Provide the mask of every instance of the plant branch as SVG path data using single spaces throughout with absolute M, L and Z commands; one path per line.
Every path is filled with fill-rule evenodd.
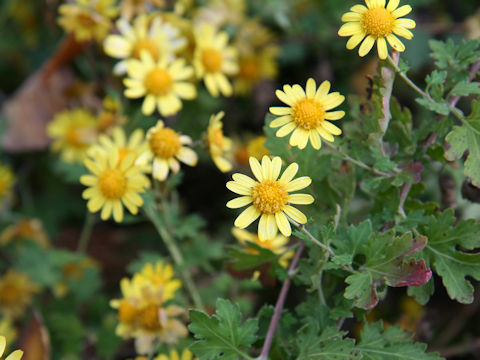
M 95 222 L 95 215 L 92 213 L 87 209 L 87 210 L 84 223 L 82 229 L 78 244 L 77 251 L 77 252 L 82 253 L 86 253 L 87 251 L 88 245 Z
M 394 63 L 393 59 L 389 55 L 388 59 L 390 64 L 394 67 L 396 71 L 399 75 L 407 84 L 424 98 L 428 101 L 433 104 L 438 104 L 438 102 L 433 99 L 429 94 L 420 88 L 403 72 L 399 69 L 398 65 Z M 467 127 L 473 132 L 480 136 L 480 131 L 473 127 L 465 118 L 461 110 L 457 108 L 450 103 L 448 103 L 449 110 L 461 123 Z
M 295 273 L 300 258 L 305 247 L 305 243 L 303 241 L 299 247 L 292 261 L 288 270 L 288 278 L 284 282 L 280 291 L 279 296 L 277 300 L 272 318 L 269 326 L 264 344 L 260 355 L 257 360 L 267 360 L 273 340 L 276 328 L 280 319 L 281 313 L 283 309 L 285 301 L 291 282 L 291 280 Z
M 143 208 L 146 215 L 150 220 L 163 240 L 173 259 L 180 271 L 183 280 L 193 302 L 195 307 L 203 310 L 203 302 L 192 278 L 189 270 L 185 266 L 185 262 L 182 254 L 173 237 L 169 232 L 159 217 L 155 213 L 155 208 L 144 206 Z
M 400 194 L 400 199 L 397 211 L 404 219 L 407 217 L 403 207 L 407 197 L 411 189 L 411 184 L 405 183 L 404 183 L 401 189 Z
M 380 71 L 381 79 L 383 87 L 379 90 L 382 96 L 382 111 L 383 117 L 379 119 L 379 125 L 384 135 L 387 131 L 389 124 L 390 119 L 391 121 L 390 103 L 395 77 L 396 72 L 391 70 L 388 66 L 381 66 Z M 400 57 L 400 53 L 396 51 L 392 51 L 392 61 L 397 67 Z M 381 149 L 383 152 L 383 141 L 382 143 Z

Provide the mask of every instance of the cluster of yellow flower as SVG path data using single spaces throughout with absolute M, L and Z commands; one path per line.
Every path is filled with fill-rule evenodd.
M 111 301 L 110 305 L 118 311 L 119 324 L 116 329 L 116 334 L 124 338 L 135 338 L 138 353 L 142 354 L 149 351 L 156 341 L 170 344 L 175 343 L 182 337 L 187 336 L 188 331 L 183 322 L 177 318 L 185 313 L 184 309 L 171 303 L 176 291 L 181 287 L 181 281 L 173 279 L 174 273 L 171 265 L 158 262 L 154 265 L 147 263 L 140 272 L 135 274 L 132 278 L 123 278 L 120 283 L 122 298 Z

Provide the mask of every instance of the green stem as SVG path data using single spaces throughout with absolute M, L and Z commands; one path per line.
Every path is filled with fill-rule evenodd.
M 189 271 L 185 266 L 185 262 L 182 253 L 177 245 L 173 236 L 171 236 L 166 227 L 158 216 L 155 215 L 155 209 L 145 206 L 144 209 L 147 216 L 153 224 L 163 240 L 173 259 L 179 269 L 184 283 L 196 308 L 199 309 L 204 309 L 203 303 Z
M 77 250 L 77 252 L 82 253 L 86 253 L 87 251 L 88 245 L 95 222 L 95 215 L 88 210 L 87 211 L 84 223 L 79 240 Z
M 429 94 L 420 88 L 403 72 L 399 68 L 397 64 L 396 65 L 390 56 L 388 58 L 389 63 L 393 66 L 395 70 L 404 81 L 414 90 L 424 98 L 428 101 L 433 104 L 438 104 L 438 102 L 433 99 Z M 480 131 L 473 127 L 465 118 L 462 112 L 457 108 L 449 103 L 448 105 L 451 112 L 455 117 L 462 122 L 462 124 L 469 128 L 473 132 L 480 136 Z

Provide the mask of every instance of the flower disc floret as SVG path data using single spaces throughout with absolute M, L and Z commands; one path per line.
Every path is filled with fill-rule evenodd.
M 282 210 L 283 206 L 287 203 L 288 197 L 288 193 L 284 184 L 277 181 L 266 180 L 261 182 L 252 189 L 252 196 L 253 204 L 257 209 L 259 211 L 266 214 L 274 214 Z
M 342 17 L 342 21 L 346 23 L 339 29 L 338 34 L 341 36 L 351 36 L 346 45 L 347 49 L 353 49 L 361 43 L 359 50 L 359 55 L 363 57 L 368 53 L 376 42 L 377 46 L 378 55 L 380 59 L 386 59 L 388 55 L 387 41 L 394 50 L 401 52 L 405 51 L 405 46 L 396 36 L 400 36 L 410 40 L 414 35 L 407 29 L 413 29 L 416 25 L 412 19 L 401 18 L 411 12 L 412 8 L 408 5 L 399 7 L 400 0 L 389 0 L 387 7 L 385 0 L 364 0 L 367 6 L 361 5 L 355 5 L 346 13 Z
M 327 141 L 334 142 L 334 135 L 339 135 L 343 132 L 329 121 L 339 120 L 345 115 L 344 111 L 330 111 L 342 103 L 345 98 L 337 92 L 329 93 L 330 85 L 329 81 L 324 81 L 317 89 L 316 84 L 314 79 L 311 78 L 307 80 L 305 91 L 300 85 L 296 84 L 292 86 L 288 85 L 284 85 L 283 90 L 276 90 L 276 96 L 289 107 L 270 107 L 270 113 L 281 116 L 270 123 L 270 127 L 275 128 L 281 128 L 275 133 L 279 137 L 284 137 L 291 133 L 289 142 L 291 146 L 297 146 L 301 149 L 305 148 L 308 142 L 317 150 L 321 148 L 321 138 Z
M 149 143 L 152 150 L 155 156 L 161 158 L 167 159 L 172 157 L 176 155 L 180 149 L 182 145 L 180 141 L 180 135 L 173 130 L 169 128 L 164 128 L 157 131 L 153 132 L 149 138 Z
M 174 174 L 176 173 L 181 169 L 178 160 L 190 166 L 196 166 L 198 159 L 196 152 L 184 145 L 190 145 L 192 142 L 191 138 L 176 132 L 172 129 L 164 127 L 163 121 L 159 120 L 156 125 L 149 130 L 147 134 L 147 138 L 149 145 L 149 154 L 153 159 L 153 177 L 163 182 L 167 178 L 170 168 Z
M 267 156 L 263 156 L 261 165 L 253 156 L 249 160 L 251 169 L 258 182 L 242 174 L 236 174 L 232 175 L 233 181 L 227 182 L 227 188 L 241 196 L 228 202 L 226 207 L 233 208 L 240 208 L 250 204 L 237 218 L 234 223 L 235 227 L 243 229 L 260 217 L 258 228 L 258 236 L 261 242 L 275 238 L 279 230 L 285 236 L 291 236 L 290 220 L 302 224 L 307 222 L 306 216 L 290 204 L 311 204 L 314 200 L 310 194 L 289 194 L 309 186 L 311 182 L 310 177 L 302 177 L 292 180 L 298 170 L 298 164 L 291 163 L 280 177 L 282 162 L 279 156 L 271 159 Z
M 142 113 L 145 115 L 151 115 L 157 108 L 162 116 L 168 116 L 176 114 L 182 107 L 182 103 L 181 99 L 192 99 L 196 97 L 196 87 L 189 81 L 194 73 L 193 68 L 187 65 L 184 59 L 178 59 L 170 61 L 165 56 L 156 61 L 148 51 L 143 50 L 140 56 L 140 60 L 135 59 L 131 59 L 127 62 L 128 78 L 123 81 L 127 88 L 124 93 L 127 98 L 138 98 L 145 97 L 142 106 Z
M 120 199 L 125 193 L 126 189 L 127 181 L 124 174 L 120 170 L 116 169 L 108 169 L 101 174 L 99 178 L 99 187 L 104 196 L 109 199 Z
M 156 331 L 161 329 L 160 315 L 158 306 L 152 304 L 145 307 L 147 308 L 142 309 L 139 315 L 140 326 L 150 331 Z
M 210 117 L 209 125 L 207 129 L 207 139 L 209 151 L 213 161 L 220 171 L 225 172 L 229 172 L 232 168 L 232 164 L 227 158 L 232 148 L 232 140 L 224 135 L 223 130 L 223 124 L 221 120 L 224 116 L 224 112 L 222 111 Z
M 127 300 L 123 298 L 120 302 L 118 309 L 118 316 L 121 322 L 123 322 L 129 324 L 133 323 L 136 319 L 138 314 L 138 309 Z
M 159 48 L 158 44 L 153 40 L 149 39 L 140 39 L 134 43 L 132 51 L 132 56 L 137 59 L 140 59 L 141 51 L 145 51 L 149 52 L 154 60 L 158 60 L 160 55 Z

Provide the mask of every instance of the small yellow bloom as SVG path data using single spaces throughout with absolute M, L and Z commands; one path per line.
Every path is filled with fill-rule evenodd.
M 159 261 L 154 266 L 149 263 L 146 264 L 138 275 L 144 279 L 146 283 L 150 284 L 154 288 L 163 287 L 163 301 L 167 301 L 173 298 L 176 291 L 182 286 L 181 281 L 173 279 L 174 273 L 173 267 L 169 264 L 164 264 Z
M 402 17 L 410 13 L 412 9 L 410 5 L 405 5 L 398 8 L 400 0 L 390 0 L 386 6 L 386 0 L 364 0 L 367 6 L 361 5 L 356 5 L 351 8 L 351 12 L 345 13 L 342 17 L 342 21 L 346 23 L 339 29 L 338 34 L 341 36 L 351 36 L 347 43 L 346 47 L 350 50 L 354 48 L 363 41 L 359 49 L 359 54 L 362 58 L 370 51 L 376 40 L 379 59 L 386 59 L 388 55 L 387 41 L 394 50 L 401 52 L 405 51 L 405 46 L 395 35 L 403 37 L 409 40 L 414 36 L 408 29 L 412 29 L 416 26 L 415 21 L 408 19 Z
M 152 115 L 156 107 L 162 116 L 168 116 L 176 114 L 182 107 L 182 103 L 180 99 L 192 99 L 196 97 L 196 89 L 194 85 L 188 81 L 193 75 L 193 68 L 185 64 L 185 59 L 179 59 L 169 62 L 167 58 L 163 57 L 156 61 L 149 52 L 142 50 L 140 60 L 134 59 L 129 60 L 127 66 L 129 78 L 125 79 L 124 83 L 127 88 L 124 93 L 127 98 L 138 98 L 145 97 L 142 107 L 142 113 L 145 115 Z
M 153 359 L 156 360 L 191 360 L 193 359 L 198 360 L 198 357 L 193 358 L 193 353 L 187 349 L 184 349 L 180 357 L 177 351 L 177 350 L 174 349 L 170 351 L 170 355 L 160 354 Z
M 4 165 L 0 163 L 0 205 L 2 205 L 3 201 L 3 199 L 9 196 L 11 192 L 16 181 L 15 176 L 10 167 L 6 165 Z
M 312 146 L 318 150 L 321 146 L 321 141 L 320 137 L 328 141 L 333 142 L 335 138 L 331 135 L 341 135 L 341 130 L 327 120 L 331 121 L 340 119 L 345 116 L 345 111 L 328 111 L 338 106 L 344 101 L 345 97 L 337 92 L 332 93 L 328 93 L 330 89 L 330 82 L 324 80 L 317 90 L 316 84 L 314 79 L 310 78 L 307 82 L 305 92 L 298 83 L 292 86 L 284 84 L 283 91 L 277 89 L 276 93 L 277 97 L 290 107 L 270 107 L 270 113 L 281 116 L 270 123 L 270 128 L 282 127 L 276 132 L 276 136 L 283 137 L 289 134 L 293 131 L 289 141 L 291 146 L 298 146 L 299 149 L 305 149 L 309 139 Z
M 169 60 L 173 60 L 176 53 L 182 49 L 187 43 L 186 39 L 180 36 L 179 30 L 167 22 L 163 22 L 161 17 L 157 16 L 152 20 L 146 15 L 141 15 L 134 19 L 132 25 L 124 18 L 118 19 L 116 25 L 121 34 L 112 34 L 107 37 L 104 42 L 104 49 L 106 54 L 114 58 L 123 59 L 114 66 L 114 74 L 125 74 L 127 71 L 127 59 L 130 58 L 140 59 L 141 52 L 145 50 L 150 53 L 154 61 L 158 61 L 161 56 L 165 57 Z
M 28 276 L 13 269 L 9 269 L 0 279 L 0 311 L 7 316 L 16 317 L 22 315 L 26 309 L 27 306 L 31 303 L 33 295 L 38 291 L 38 286 L 37 286 L 31 282 Z
M 148 144 L 145 139 L 144 132 L 142 129 L 136 129 L 127 139 L 127 136 L 124 129 L 120 127 L 115 127 L 112 132 L 112 136 L 108 136 L 104 134 L 100 135 L 98 139 L 98 144 L 92 145 L 88 151 L 94 157 L 95 152 L 100 151 L 106 151 L 110 153 L 117 150 L 119 154 L 119 164 L 128 156 L 134 156 L 133 164 L 136 165 L 141 166 L 143 172 L 151 172 L 151 167 L 148 163 L 150 159 L 148 151 Z
M 258 160 L 262 159 L 264 155 L 270 155 L 270 151 L 266 148 L 265 143 L 267 137 L 262 135 L 253 137 L 251 135 L 246 137 L 251 139 L 247 141 L 236 139 L 234 142 L 234 158 L 237 165 L 243 167 L 248 166 L 249 162 L 249 157 L 253 156 Z
M 298 170 L 298 164 L 292 163 L 287 167 L 282 176 L 278 178 L 281 171 L 282 161 L 280 157 L 270 158 L 264 155 L 261 165 L 256 158 L 250 157 L 250 167 L 258 182 L 245 175 L 237 173 L 232 176 L 234 181 L 229 181 L 226 185 L 229 190 L 242 196 L 229 201 L 226 207 L 233 208 L 240 208 L 252 204 L 236 218 L 234 225 L 241 229 L 245 228 L 259 217 L 258 234 L 260 241 L 266 241 L 275 238 L 279 229 L 282 234 L 287 237 L 291 235 L 291 229 L 289 218 L 300 224 L 305 224 L 307 220 L 306 216 L 290 204 L 311 204 L 314 200 L 312 196 L 307 194 L 288 194 L 292 192 L 297 191 L 310 185 L 311 179 L 306 176 L 292 180 Z
M 21 359 L 23 355 L 23 351 L 21 350 L 15 350 L 15 351 L 5 358 L 5 360 L 19 360 Z M 6 348 L 6 340 L 5 336 L 0 336 L 0 357 L 3 356 L 4 353 Z
M 35 242 L 44 248 L 48 248 L 50 245 L 50 241 L 48 236 L 40 220 L 36 219 L 27 219 L 29 218 L 20 220 L 4 229 L 0 236 L 0 245 L 5 245 L 9 243 L 14 239 L 19 240 L 27 239 Z
M 47 125 L 47 133 L 53 140 L 51 147 L 52 151 L 56 152 L 60 152 L 61 159 L 70 163 L 83 161 L 86 156 L 86 153 L 89 146 L 94 143 L 98 136 L 97 121 L 93 114 L 82 108 L 75 108 L 77 109 L 63 111 L 55 115 L 54 119 Z
M 212 158 L 216 166 L 223 172 L 229 172 L 232 168 L 232 163 L 225 158 L 226 153 L 230 151 L 232 147 L 232 142 L 230 138 L 224 136 L 222 128 L 223 128 L 223 124 L 221 120 L 224 116 L 224 112 L 222 111 L 217 114 L 210 117 L 209 125 L 207 131 L 207 139 L 209 151 Z
M 120 322 L 116 330 L 117 334 L 125 338 L 133 337 L 137 338 L 137 351 L 139 344 L 151 344 L 155 338 L 162 342 L 169 343 L 176 343 L 180 337 L 185 337 L 188 333 L 184 324 L 175 317 L 184 313 L 184 309 L 174 305 L 164 306 L 165 302 L 173 297 L 173 293 L 179 288 L 180 282 L 172 279 L 173 271 L 170 265 L 165 266 L 161 263 L 157 263 L 154 269 L 150 263 L 139 273 L 134 274 L 132 279 L 125 278 L 120 282 L 123 298 L 110 301 L 112 307 L 118 309 L 118 315 Z
M 183 145 L 191 145 L 192 141 L 190 137 L 176 132 L 172 129 L 164 127 L 163 121 L 159 120 L 155 126 L 150 129 L 147 134 L 147 138 L 149 145 L 149 149 L 150 153 L 153 158 L 153 177 L 163 182 L 167 177 L 170 169 L 171 169 L 173 173 L 178 173 L 180 169 L 180 165 L 178 160 L 190 166 L 196 166 L 198 159 L 197 154 L 191 149 Z
M 276 59 L 278 55 L 279 48 L 275 46 L 267 46 L 249 54 L 241 54 L 239 57 L 239 71 L 235 78 L 234 84 L 235 92 L 241 94 L 246 94 L 252 91 L 252 88 L 260 82 L 264 80 L 271 80 L 275 78 L 278 71 L 278 67 Z
M 111 19 L 117 16 L 119 11 L 115 4 L 116 0 L 77 0 L 72 4 L 64 4 L 59 7 L 59 12 L 60 16 L 58 20 L 59 25 L 68 33 L 73 33 L 77 41 L 81 42 L 94 39 L 100 42 L 106 37 L 112 25 Z
M 134 165 L 135 158 L 134 154 L 130 154 L 120 161 L 119 150 L 115 149 L 109 153 L 105 151 L 97 151 L 83 162 L 92 174 L 82 176 L 79 182 L 89 187 L 82 194 L 83 198 L 89 200 L 87 206 L 90 212 L 94 213 L 102 209 L 101 214 L 102 220 L 106 220 L 112 216 L 117 223 L 123 221 L 123 205 L 135 216 L 138 212 L 138 207 L 143 206 L 143 200 L 139 194 L 144 192 L 150 185 L 148 178 L 143 174 L 141 165 Z
M 227 45 L 229 39 L 227 33 L 222 31 L 217 32 L 212 24 L 202 23 L 195 31 L 195 49 L 193 62 L 198 79 L 203 79 L 208 91 L 212 96 L 217 97 L 220 93 L 225 96 L 231 96 L 233 92 L 232 86 L 226 76 L 238 73 L 237 52 L 234 48 Z
M 286 249 L 287 249 L 286 245 L 288 244 L 288 238 L 280 234 L 269 240 L 264 241 L 260 241 L 258 235 L 249 232 L 243 229 L 233 228 L 232 233 L 237 240 L 244 246 L 245 246 L 247 251 L 254 254 L 258 253 L 258 251 L 252 248 L 248 247 L 248 241 L 269 250 L 278 255 L 284 254 L 279 258 L 279 263 L 282 267 L 287 268 L 288 266 L 289 260 L 294 254 L 293 250 L 285 253 Z

